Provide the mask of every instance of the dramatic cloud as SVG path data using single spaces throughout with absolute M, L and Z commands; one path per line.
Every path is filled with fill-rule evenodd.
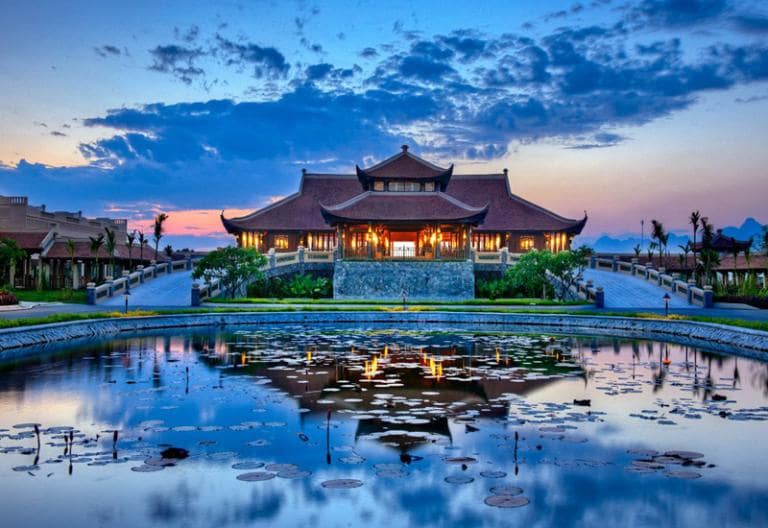
M 609 148 L 628 140 L 614 130 L 646 124 L 692 106 L 703 94 L 768 79 L 768 45 L 753 37 L 765 32 L 766 20 L 762 15 L 739 11 L 725 1 L 647 0 L 618 12 L 619 20 L 595 25 L 567 25 L 532 35 L 486 33 L 465 29 L 432 35 L 403 30 L 403 23 L 395 23 L 396 42 L 372 42 L 346 63 L 324 54 L 319 60 L 303 33 L 307 17 L 293 22 L 304 43 L 297 44 L 299 59 L 289 64 L 294 51 L 218 34 L 206 35 L 196 26 L 175 30 L 175 43 L 150 48 L 149 69 L 194 85 L 207 83 L 206 72 L 216 71 L 217 78 L 232 70 L 248 76 L 252 91 L 216 99 L 168 104 L 160 102 L 116 109 L 80 120 L 99 136 L 78 146 L 86 166 L 58 169 L 23 161 L 15 168 L 0 166 L 0 181 L 18 193 L 34 194 L 40 188 L 70 196 L 73 183 L 91 190 L 85 195 L 72 197 L 73 207 L 87 211 L 107 204 L 163 203 L 166 209 L 186 208 L 200 210 L 187 218 L 207 236 L 214 234 L 215 217 L 209 210 L 212 204 L 247 209 L 293 189 L 303 163 L 317 171 L 348 171 L 363 160 L 380 160 L 405 142 L 437 161 L 487 160 L 505 157 L 512 145 L 548 141 L 575 150 Z M 715 21 L 739 28 L 741 38 L 725 44 L 716 36 L 687 41 L 683 30 Z M 564 25 L 585 7 L 575 5 L 562 15 L 552 14 Z M 122 55 L 117 47 L 106 45 L 93 49 L 102 57 Z M 129 214 L 140 220 L 152 216 L 142 205 Z M 741 100 L 758 102 L 764 95 Z
M 174 44 L 154 47 L 156 48 L 149 50 L 155 62 L 148 68 L 158 72 L 171 74 L 188 84 L 195 78 L 204 74 L 203 70 L 195 65 L 195 61 L 207 54 L 201 48 L 192 48 Z
M 644 0 L 640 5 L 631 11 L 631 16 L 644 18 L 648 23 L 659 26 L 680 27 L 689 26 L 714 19 L 725 13 L 729 6 L 727 0 Z
M 283 54 L 273 47 L 265 47 L 252 43 L 238 43 L 217 35 L 218 50 L 224 58 L 227 65 L 233 65 L 248 66 L 253 68 L 253 74 L 255 78 L 269 77 L 274 78 L 283 76 L 288 72 L 289 67 Z

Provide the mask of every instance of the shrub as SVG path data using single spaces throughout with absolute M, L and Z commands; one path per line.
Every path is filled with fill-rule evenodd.
M 248 291 L 248 297 L 267 298 L 326 298 L 332 296 L 332 280 L 322 277 L 316 277 L 306 274 L 298 274 L 286 280 L 278 277 L 268 279 L 266 278 L 259 279 L 249 286 Z
M 18 300 L 16 296 L 11 292 L 5 289 L 0 289 L 0 306 L 14 305 L 18 304 Z

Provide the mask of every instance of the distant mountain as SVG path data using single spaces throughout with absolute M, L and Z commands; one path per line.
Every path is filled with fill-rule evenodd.
M 597 237 L 590 237 L 578 236 L 574 242 L 574 248 L 584 244 L 589 246 L 599 253 L 633 253 L 636 245 L 640 244 L 640 237 L 634 234 L 626 234 L 612 235 L 604 234 Z M 749 217 L 738 227 L 730 226 L 722 228 L 723 234 L 742 240 L 746 240 L 753 236 L 755 250 L 759 249 L 762 226 L 756 219 Z M 691 238 L 689 234 L 678 232 L 671 232 L 668 247 L 670 253 L 681 253 L 679 245 L 685 245 Z M 643 241 L 643 252 L 645 253 L 651 241 L 647 233 Z

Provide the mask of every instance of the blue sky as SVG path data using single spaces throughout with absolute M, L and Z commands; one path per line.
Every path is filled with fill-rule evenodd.
M 768 223 L 768 148 L 768 7 L 764 2 L 729 0 L 645 0 L 637 2 L 599 0 L 588 2 L 475 2 L 446 6 L 445 2 L 243 2 L 211 3 L 0 2 L 0 194 L 26 194 L 51 208 L 127 216 L 139 227 L 158 210 L 170 211 L 174 245 L 212 246 L 227 240 L 215 220 L 221 208 L 238 214 L 295 191 L 302 166 L 317 171 L 342 171 L 386 157 L 404 143 L 427 158 L 457 165 L 457 172 L 490 172 L 509 167 L 513 191 L 570 217 L 590 212 L 587 234 L 636 232 L 640 219 L 660 218 L 671 228 L 684 228 L 688 212 L 698 207 L 718 225 L 737 224 L 748 215 Z

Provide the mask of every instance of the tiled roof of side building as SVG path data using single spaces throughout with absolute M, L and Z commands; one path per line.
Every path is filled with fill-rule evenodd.
M 36 231 L 34 232 L 0 232 L 0 238 L 3 238 L 15 240 L 21 249 L 30 250 L 37 250 L 41 249 L 43 240 L 45 239 L 49 232 L 47 231 Z
M 390 222 L 447 221 L 477 223 L 482 222 L 488 210 L 487 206 L 479 207 L 470 206 L 447 194 L 440 192 L 377 192 L 367 191 L 345 202 L 335 205 L 320 204 L 325 218 L 329 223 L 336 221 L 381 221 Z

